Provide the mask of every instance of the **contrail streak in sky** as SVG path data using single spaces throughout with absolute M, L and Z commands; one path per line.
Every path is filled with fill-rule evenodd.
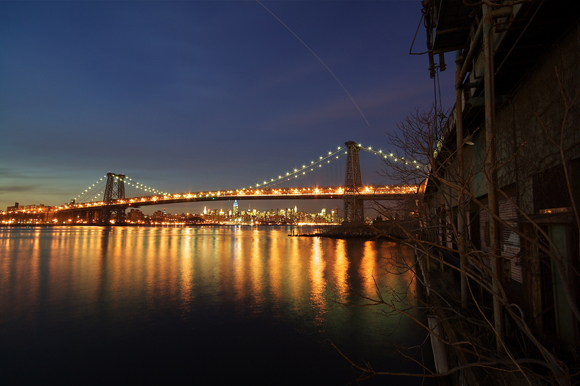
M 280 19 L 269 9 L 263 4 L 258 0 L 255 1 L 262 6 L 266 10 L 287 29 L 291 33 L 309 50 L 328 71 L 334 78 L 342 88 L 348 96 L 359 112 L 369 127 L 371 126 L 362 111 L 357 104 L 345 87 L 331 70 L 315 52 L 295 33 Z

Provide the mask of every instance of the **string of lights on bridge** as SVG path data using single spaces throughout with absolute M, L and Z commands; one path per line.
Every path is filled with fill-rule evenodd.
M 297 178 L 302 175 L 312 172 L 323 166 L 328 164 L 343 156 L 347 155 L 346 147 L 342 147 L 338 146 L 337 150 L 329 151 L 327 155 L 318 157 L 320 158 L 315 161 L 311 161 L 309 165 L 304 165 L 300 168 L 296 168 L 292 171 L 286 173 L 275 178 L 271 178 L 270 181 L 263 181 L 263 183 L 257 183 L 255 187 L 265 188 L 277 185 L 286 181 L 289 181 L 293 178 Z M 393 153 L 386 153 L 381 150 L 374 150 L 370 147 L 365 147 L 358 143 L 358 147 L 365 152 L 375 155 L 391 162 L 401 163 L 419 169 L 423 166 L 415 160 L 411 161 L 407 160 L 403 157 L 399 157 Z M 252 189 L 253 185 L 248 187 Z
M 308 164 L 278 176 L 277 178 L 271 178 L 269 182 L 266 180 L 247 189 L 271 187 L 296 178 L 319 169 L 344 156 L 348 153 L 345 147 L 338 146 L 336 150 L 330 151 L 325 156 L 319 156 L 316 161 L 312 161 Z M 105 175 L 88 187 L 72 200 L 76 202 L 97 201 L 101 200 L 100 196 L 104 188 L 103 180 L 106 184 L 107 175 Z M 358 143 L 359 149 L 379 157 L 390 162 L 401 163 L 419 169 L 423 166 L 415 160 L 410 161 L 393 153 L 374 150 L 370 147 L 365 147 Z M 168 196 L 170 193 L 161 191 L 142 184 L 125 175 L 124 183 L 142 191 L 155 194 Z M 98 192 L 94 197 L 93 192 Z
M 420 169 L 425 166 L 415 160 L 409 161 L 404 157 L 400 157 L 392 153 L 385 153 L 381 150 L 376 151 L 369 147 L 364 147 L 359 144 L 358 146 L 364 151 L 373 154 L 382 158 L 387 159 L 392 162 L 399 163 L 403 163 L 408 166 L 412 166 L 413 168 Z
M 322 167 L 323 165 L 328 164 L 332 161 L 338 159 L 346 153 L 342 151 L 345 147 L 339 147 L 334 151 L 329 151 L 326 156 L 320 156 L 317 161 L 313 161 L 308 165 L 304 165 L 300 168 L 295 168 L 293 171 L 287 172 L 283 175 L 280 175 L 276 178 L 271 178 L 270 181 L 263 181 L 263 183 L 258 183 L 254 186 L 257 187 L 264 188 L 277 185 L 286 181 L 289 181 L 293 178 L 297 178 L 302 175 L 304 175 L 315 170 Z M 253 188 L 253 186 L 249 186 L 249 190 Z
M 104 176 L 91 185 L 90 185 L 82 192 L 74 198 L 72 199 L 75 201 L 79 201 L 88 200 L 91 196 L 92 198 L 92 193 L 96 191 L 100 188 L 101 190 L 104 189 L 104 186 L 99 186 L 99 184 L 108 177 L 105 174 Z M 93 198 L 95 199 L 99 197 L 98 195 Z
M 76 202 L 94 201 L 95 200 L 99 201 L 103 198 L 100 197 L 105 186 L 103 185 L 106 183 L 107 175 L 105 175 L 88 187 L 82 192 L 73 199 Z M 125 184 L 141 190 L 147 192 L 155 194 L 164 195 L 169 195 L 169 193 L 165 192 L 149 187 L 131 179 L 131 178 L 125 175 L 124 182 Z M 93 196 L 93 192 L 98 192 L 97 195 Z M 114 177 L 117 179 L 119 177 Z
M 131 186 L 144 191 L 147 192 L 164 195 L 169 195 L 169 193 L 167 192 L 163 192 L 150 187 L 144 185 L 138 182 L 132 180 L 130 177 L 126 176 L 125 179 L 125 183 Z

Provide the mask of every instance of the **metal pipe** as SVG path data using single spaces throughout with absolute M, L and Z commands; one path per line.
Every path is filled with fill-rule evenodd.
M 471 44 L 463 62 L 463 66 L 461 69 L 459 76 L 456 76 L 456 89 L 460 87 L 471 65 L 471 62 L 476 52 L 481 39 L 483 35 L 483 22 L 480 22 Z M 495 11 L 491 12 L 492 24 L 494 18 L 505 17 L 510 16 L 513 11 L 511 7 L 509 8 Z
M 459 76 L 456 77 L 456 83 L 455 88 L 461 88 L 461 84 L 463 83 L 463 80 L 467 74 L 472 60 L 477 50 L 480 41 L 483 35 L 483 22 L 480 22 L 477 30 L 475 34 L 467 54 L 466 54 Z
M 457 194 L 458 228 L 458 247 L 460 258 L 460 267 L 461 271 L 460 275 L 461 303 L 463 308 L 467 308 L 468 304 L 468 292 L 466 271 L 467 267 L 466 247 L 466 218 L 465 205 L 463 202 L 464 193 L 461 189 Z M 462 88 L 455 88 L 455 95 L 456 129 L 456 153 L 458 169 L 459 185 L 463 189 L 467 188 L 464 184 L 464 169 L 463 148 L 464 144 L 463 135 L 463 117 Z M 461 71 L 463 66 L 463 58 L 459 49 L 456 53 L 456 77 L 459 77 Z M 459 79 L 456 79 L 456 84 L 459 83 Z
M 492 218 L 489 222 L 490 226 L 490 242 L 492 274 L 492 289 L 494 293 L 493 302 L 494 324 L 496 332 L 496 347 L 499 352 L 504 352 L 503 345 L 504 332 L 502 320 L 502 313 L 501 304 L 499 299 L 501 282 L 501 268 L 499 238 L 499 224 L 497 219 L 499 216 L 497 196 L 497 179 L 496 160 L 495 137 L 495 110 L 494 85 L 493 40 L 492 31 L 493 23 L 493 17 L 491 7 L 483 3 L 483 22 L 484 74 L 485 114 L 486 151 L 485 168 L 488 181 L 488 208 Z

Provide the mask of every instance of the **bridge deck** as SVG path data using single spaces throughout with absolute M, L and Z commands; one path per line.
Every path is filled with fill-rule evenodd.
M 78 203 L 60 206 L 57 210 L 61 211 L 96 210 L 106 206 L 111 209 L 136 208 L 143 206 L 173 204 L 177 203 L 232 200 L 277 200 L 300 199 L 343 199 L 345 194 L 343 186 L 333 186 L 332 187 L 290 188 L 250 189 L 194 192 L 180 193 L 165 195 L 156 195 L 137 197 L 115 200 L 110 202 Z M 417 186 L 390 185 L 392 186 L 377 186 L 361 187 L 356 197 L 365 200 L 399 200 L 417 192 Z

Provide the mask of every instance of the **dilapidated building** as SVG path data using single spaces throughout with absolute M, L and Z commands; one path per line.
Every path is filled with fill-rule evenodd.
M 573 352 L 580 348 L 580 261 L 579 257 L 580 153 L 580 15 L 572 1 L 423 0 L 423 15 L 426 29 L 431 78 L 440 70 L 455 71 L 455 90 L 440 90 L 455 93 L 455 106 L 440 129 L 434 145 L 424 192 L 430 220 L 438 223 L 437 232 L 430 234 L 450 261 L 455 259 L 464 307 L 477 301 L 472 293 L 474 286 L 486 293 L 496 340 L 498 352 L 505 350 L 504 344 L 516 330 L 530 339 L 537 339 L 536 351 L 541 359 L 544 350 L 552 352 Z M 557 377 L 559 369 L 544 356 L 552 373 Z M 456 63 L 448 63 L 453 54 Z

